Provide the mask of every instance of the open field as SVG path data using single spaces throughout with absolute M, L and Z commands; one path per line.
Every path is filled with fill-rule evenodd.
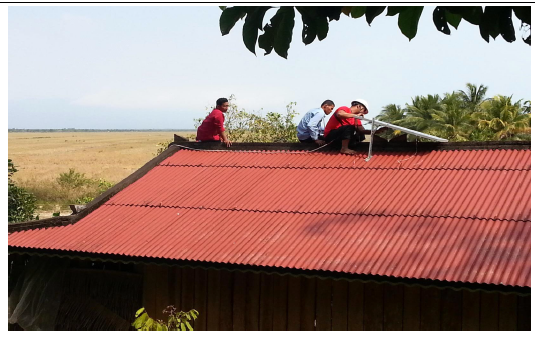
M 128 176 L 154 157 L 159 147 L 158 143 L 173 140 L 173 134 L 179 134 L 185 136 L 196 132 L 94 132 L 8 133 L 8 157 L 12 159 L 19 171 L 14 174 L 13 178 L 17 184 L 27 189 L 37 196 L 39 204 L 45 209 L 61 205 L 62 209 L 82 195 L 83 190 L 66 192 L 58 184 L 57 179 L 60 173 L 69 172 L 69 168 L 74 168 L 76 172 L 83 173 L 89 179 L 103 179 L 114 184 Z

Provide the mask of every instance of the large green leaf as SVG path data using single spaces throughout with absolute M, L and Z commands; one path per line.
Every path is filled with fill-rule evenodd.
M 252 53 L 256 55 L 255 49 L 258 36 L 258 30 L 262 28 L 263 19 L 266 11 L 271 7 L 264 6 L 259 7 L 255 7 L 247 10 L 247 17 L 246 17 L 242 32 L 243 40 L 245 45 Z
M 243 18 L 246 14 L 246 6 L 235 6 L 233 7 L 228 7 L 224 9 L 220 17 L 220 29 L 223 36 L 229 33 L 239 19 Z
M 132 325 L 137 329 L 141 329 L 145 324 L 145 323 L 149 318 L 148 314 L 145 312 L 134 321 Z
M 366 6 L 353 6 L 351 9 L 351 17 L 354 18 L 358 18 L 363 16 L 366 12 Z
M 365 16 L 366 14 L 366 21 L 367 21 L 370 26 L 371 24 L 371 22 L 386 9 L 386 6 L 367 6 Z
M 154 323 L 154 319 L 150 318 L 148 318 L 145 323 L 143 328 L 147 330 L 147 331 L 151 329 Z
M 193 331 L 194 330 L 192 326 L 191 326 L 189 322 L 186 321 L 185 323 L 189 331 Z
M 408 6 L 407 9 L 399 13 L 398 22 L 398 26 L 403 34 L 409 39 L 409 41 L 415 37 L 417 32 L 418 25 L 421 14 L 423 10 L 423 6 Z
M 329 26 L 327 19 L 328 18 L 322 17 L 317 17 L 315 21 L 316 23 L 317 30 L 317 34 L 318 38 L 320 41 L 326 38 L 327 34 L 328 34 Z
M 292 38 L 292 33 L 293 31 L 295 14 L 293 6 L 284 6 L 279 9 L 282 13 L 281 20 L 280 24 L 275 36 L 274 45 L 275 52 L 284 58 L 287 58 L 288 52 Z
M 433 12 L 433 21 L 437 30 L 438 30 L 443 33 L 449 35 L 451 32 L 448 25 L 446 18 L 446 12 L 444 8 L 440 6 L 437 6 Z
M 142 308 L 140 309 L 136 312 L 135 317 L 137 317 L 146 309 Z
M 514 6 L 516 7 L 512 7 L 516 17 L 521 20 L 521 21 L 530 25 L 531 23 L 531 7 L 529 6 Z
M 513 26 L 511 16 L 512 18 L 512 8 L 504 8 L 500 13 L 499 22 L 498 26 L 501 35 L 504 40 L 510 43 L 516 40 L 514 27 Z
M 270 22 L 264 28 L 264 34 L 259 37 L 258 41 L 260 47 L 266 51 L 265 55 L 269 54 L 274 49 L 277 54 L 283 58 L 287 58 L 287 52 L 291 42 L 294 23 L 295 12 L 293 6 L 282 6 L 277 12 Z
M 462 19 L 461 15 L 452 13 L 451 12 L 446 10 L 445 15 L 445 17 L 448 23 L 454 27 L 456 29 L 457 29 Z
M 258 41 L 259 47 L 265 50 L 264 56 L 270 54 L 273 48 L 273 45 L 275 33 L 275 29 L 272 24 L 274 19 L 276 15 L 271 19 L 271 22 L 265 25 L 263 30 L 264 32 L 263 34 L 259 36 Z
M 305 6 L 296 6 L 296 8 L 300 13 L 302 17 L 303 26 L 302 33 L 302 40 L 305 45 L 312 43 L 315 39 L 317 35 L 317 23 L 315 19 L 317 18 L 317 13 L 315 7 Z
M 461 15 L 463 19 L 474 25 L 479 25 L 481 21 L 483 13 L 483 10 L 481 6 L 441 6 L 446 10 L 454 14 Z
M 499 14 L 500 8 L 496 6 L 487 6 L 484 11 L 479 25 L 480 31 L 482 38 L 489 42 L 489 36 L 493 37 L 494 40 L 498 36 L 500 32 L 499 27 Z
M 320 6 L 316 7 L 316 10 L 319 15 L 320 16 L 328 18 L 329 21 L 335 20 L 338 21 L 342 12 L 343 7 L 339 6 Z
M 408 8 L 408 6 L 388 6 L 387 11 L 387 12 L 386 16 L 393 16 L 400 13 L 401 12 Z

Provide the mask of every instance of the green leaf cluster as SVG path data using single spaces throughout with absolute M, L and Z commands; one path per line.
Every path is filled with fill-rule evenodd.
M 221 7 L 220 28 L 222 35 L 228 34 L 239 20 L 245 18 L 242 33 L 244 44 L 252 53 L 256 54 L 255 48 L 258 41 L 259 47 L 265 50 L 265 55 L 269 54 L 274 50 L 280 57 L 287 58 L 295 22 L 295 9 L 300 14 L 303 23 L 302 32 L 302 40 L 305 45 L 312 43 L 316 38 L 321 41 L 327 37 L 330 22 L 339 20 L 342 13 L 354 19 L 365 17 L 366 21 L 370 26 L 374 19 L 386 11 L 386 16 L 398 16 L 398 26 L 402 34 L 411 40 L 416 36 L 420 18 L 423 10 L 423 6 L 289 6 L 283 6 L 279 8 L 267 24 L 263 25 L 265 13 L 273 7 L 265 6 L 234 6 L 232 7 Z M 530 27 L 531 23 L 531 6 L 438 6 L 433 11 L 432 18 L 437 30 L 447 35 L 451 34 L 450 26 L 457 29 L 462 20 L 479 27 L 481 37 L 489 43 L 489 37 L 496 39 L 500 34 L 506 42 L 512 42 L 516 40 L 512 19 L 513 14 L 521 21 L 523 26 L 529 30 L 529 34 L 526 38 L 522 38 L 526 44 L 531 45 Z M 259 30 L 264 32 L 258 37 Z
M 92 201 L 96 197 L 113 186 L 113 183 L 101 178 L 97 179 L 88 178 L 84 173 L 77 172 L 74 168 L 70 168 L 68 172 L 63 172 L 56 178 L 56 182 L 60 185 L 60 189 L 65 192 L 80 193 L 79 197 L 75 199 L 74 204 L 85 204 Z
M 512 102 L 512 96 L 497 95 L 491 98 L 486 98 L 487 87 L 483 85 L 477 86 L 467 82 L 466 89 L 440 95 L 415 96 L 411 103 L 407 103 L 404 108 L 394 104 L 390 104 L 384 107 L 377 119 L 400 126 L 448 139 L 450 141 L 516 140 L 531 140 L 531 101 L 520 101 Z M 379 135 L 389 140 L 404 133 L 390 129 L 384 129 Z M 409 141 L 416 137 L 408 136 Z
M 157 143 L 158 148 L 155 154 L 154 155 L 156 156 L 162 153 L 167 149 L 169 144 L 173 142 L 173 140 L 169 140 L 165 141 Z M 198 127 L 197 125 L 196 128 Z M 199 124 L 200 126 L 200 123 Z
M 18 171 L 15 166 L 12 160 L 8 158 L 8 222 L 11 223 L 27 221 L 39 218 L 34 215 L 36 208 L 36 200 L 35 196 L 27 191 L 23 188 L 16 185 L 12 178 L 13 174 Z
M 235 95 L 229 96 L 229 108 L 225 116 L 225 127 L 230 139 L 236 142 L 297 142 L 296 131 L 296 125 L 293 119 L 299 114 L 294 110 L 295 102 L 289 103 L 286 107 L 286 113 L 269 112 L 265 115 L 255 112 L 247 111 L 244 109 L 239 109 L 236 103 Z
M 135 315 L 135 320 L 132 324 L 133 327 L 139 331 L 192 331 L 194 330 L 191 324 L 197 318 L 199 314 L 197 310 L 193 309 L 187 312 L 179 311 L 172 305 L 162 311 L 168 315 L 167 320 L 154 319 L 150 317 L 144 307 L 138 310 Z

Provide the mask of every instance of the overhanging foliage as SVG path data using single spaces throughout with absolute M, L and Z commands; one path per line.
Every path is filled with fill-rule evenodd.
M 399 30 L 410 40 L 416 36 L 420 17 L 424 6 L 291 6 L 281 6 L 267 24 L 263 26 L 264 15 L 272 7 L 266 6 L 241 6 L 223 7 L 220 19 L 220 28 L 222 35 L 228 34 L 239 20 L 245 18 L 242 32 L 244 44 L 252 53 L 256 54 L 255 48 L 257 41 L 260 48 L 265 49 L 265 55 L 269 54 L 274 50 L 279 56 L 287 58 L 295 22 L 295 10 L 301 15 L 303 24 L 302 33 L 302 41 L 307 45 L 313 42 L 317 37 L 320 41 L 326 38 L 329 30 L 329 22 L 340 19 L 341 13 L 353 18 L 364 17 L 368 24 L 372 23 L 375 18 L 386 11 L 386 16 L 397 16 Z M 451 32 L 450 26 L 457 29 L 462 19 L 479 27 L 481 37 L 489 43 L 489 37 L 496 39 L 500 34 L 506 42 L 512 42 L 516 40 L 515 31 L 512 21 L 513 14 L 522 21 L 522 26 L 529 32 L 528 36 L 522 39 L 526 44 L 531 45 L 530 23 L 531 19 L 531 6 L 437 6 L 433 12 L 433 21 L 437 29 L 448 36 Z M 263 31 L 262 35 L 258 36 L 258 30 Z

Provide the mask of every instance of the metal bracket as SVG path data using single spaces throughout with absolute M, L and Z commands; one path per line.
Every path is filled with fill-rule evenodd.
M 369 147 L 369 153 L 367 158 L 365 158 L 365 161 L 368 162 L 372 157 L 372 153 L 373 137 L 376 130 L 375 123 L 375 118 L 372 118 L 371 123 L 372 123 L 371 130 L 370 140 Z

